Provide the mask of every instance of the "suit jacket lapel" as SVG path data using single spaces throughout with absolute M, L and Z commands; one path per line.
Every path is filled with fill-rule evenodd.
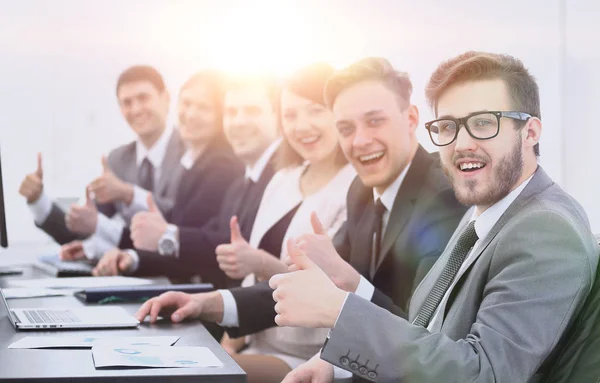
M 420 145 L 414 158 L 404 180 L 403 181 L 396 197 L 389 217 L 388 225 L 384 234 L 381 250 L 382 252 L 373 274 L 374 275 L 381 265 L 408 221 L 412 213 L 420 190 L 433 160 L 429 154 Z
M 180 163 L 184 148 L 178 130 L 174 129 L 172 133 L 166 149 L 165 156 L 161 165 L 161 169 L 160 176 L 154 189 L 154 193 L 158 195 L 164 195 L 170 184 L 178 185 L 185 169 L 180 164 Z

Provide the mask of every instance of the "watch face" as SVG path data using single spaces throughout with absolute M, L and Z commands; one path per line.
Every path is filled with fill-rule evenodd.
M 159 249 L 161 254 L 165 255 L 169 255 L 175 253 L 176 249 L 175 248 L 175 244 L 173 240 L 169 238 L 164 238 L 159 245 Z

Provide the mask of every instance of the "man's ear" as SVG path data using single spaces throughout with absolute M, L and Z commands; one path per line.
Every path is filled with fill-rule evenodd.
M 536 117 L 531 117 L 526 123 L 522 130 L 522 139 L 524 143 L 527 148 L 532 148 L 539 143 L 541 137 L 542 129 L 542 124 L 541 120 Z
M 413 135 L 417 128 L 419 124 L 419 112 L 418 108 L 414 105 L 409 105 L 407 109 L 409 123 L 409 127 L 411 132 Z

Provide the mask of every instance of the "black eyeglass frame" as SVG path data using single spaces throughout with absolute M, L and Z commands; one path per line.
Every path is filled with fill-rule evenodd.
M 484 140 L 492 139 L 498 135 L 500 130 L 500 118 L 505 117 L 521 121 L 527 121 L 534 116 L 524 112 L 510 111 L 480 111 L 458 119 L 449 117 L 433 120 L 425 123 L 425 128 L 428 130 L 430 138 L 433 144 L 439 147 L 450 145 L 455 141 L 462 126 L 463 128 L 464 126 L 468 133 L 473 139 Z M 467 124 L 467 120 L 475 116 L 484 114 L 492 114 L 496 116 L 498 125 L 498 128 L 495 134 L 489 137 L 483 138 L 476 137 L 471 131 Z M 452 140 L 445 144 L 437 144 L 433 138 L 431 130 L 431 125 L 440 121 L 453 121 L 457 127 L 455 134 Z

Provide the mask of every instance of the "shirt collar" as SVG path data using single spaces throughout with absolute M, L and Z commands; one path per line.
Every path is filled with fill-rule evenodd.
M 173 129 L 167 127 L 155 143 L 151 148 L 147 148 L 138 138 L 136 141 L 136 165 L 139 167 L 144 159 L 147 158 L 153 166 L 155 168 L 159 168 L 162 164 L 163 161 L 166 154 L 167 146 L 172 133 Z
M 520 194 L 530 181 L 532 179 L 533 175 L 520 185 L 502 199 L 491 206 L 480 215 L 478 215 L 477 209 L 473 208 L 472 216 L 470 221 L 475 220 L 475 230 L 479 239 L 484 239 L 496 223 L 508 208 Z
M 269 161 L 274 153 L 278 148 L 282 142 L 282 138 L 278 138 L 272 143 L 267 148 L 261 155 L 258 159 L 253 166 L 246 166 L 245 174 L 245 178 L 251 180 L 256 183 L 260 178 Z
M 189 170 L 192 168 L 197 157 L 193 150 L 189 149 L 188 148 L 181 158 L 180 163 L 182 165 L 185 170 Z
M 411 164 L 410 162 L 390 186 L 388 186 L 384 192 L 380 195 L 373 187 L 373 193 L 374 201 L 377 201 L 379 198 L 388 212 L 392 209 L 394 201 L 399 190 Z

